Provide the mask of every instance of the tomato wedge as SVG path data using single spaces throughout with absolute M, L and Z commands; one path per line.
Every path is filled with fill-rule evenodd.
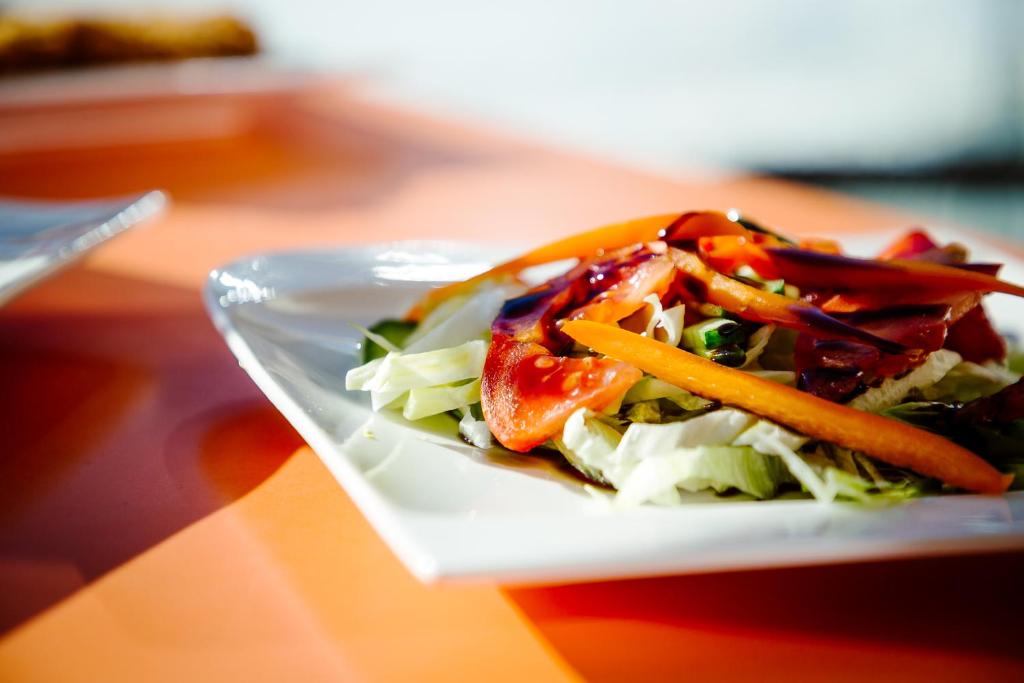
M 877 258 L 883 260 L 914 258 L 938 247 L 937 243 L 924 231 L 917 229 L 910 231 L 880 252 Z
M 661 255 L 640 264 L 630 271 L 627 276 L 598 295 L 590 302 L 569 314 L 568 319 L 584 319 L 607 323 L 612 323 L 624 319 L 644 306 L 644 298 L 651 294 L 655 294 L 661 299 L 673 282 L 675 275 L 675 266 L 673 260 L 665 255 Z
M 673 282 L 674 261 L 667 256 L 664 242 L 632 245 L 581 263 L 567 273 L 538 286 L 523 295 L 507 302 L 491 327 L 492 341 L 485 361 L 481 386 L 481 406 L 489 429 L 501 444 L 513 451 L 526 451 L 559 434 L 570 414 L 581 407 L 602 410 L 618 399 L 643 375 L 634 368 L 618 361 L 591 357 L 577 358 L 556 355 L 572 348 L 572 341 L 558 331 L 558 321 L 565 317 L 596 319 L 613 323 L 643 307 L 643 297 L 653 293 L 661 296 Z
M 602 410 L 619 398 L 642 376 L 642 372 L 628 364 L 613 360 L 594 357 L 578 358 L 553 356 L 545 347 L 535 343 L 517 341 L 505 335 L 495 334 L 485 362 L 481 386 L 481 399 L 484 416 L 490 430 L 501 444 L 513 451 L 526 452 L 560 433 L 568 417 L 580 407 Z

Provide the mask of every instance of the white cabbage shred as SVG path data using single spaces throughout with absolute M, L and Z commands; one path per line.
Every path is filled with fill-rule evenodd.
M 463 408 L 463 416 L 459 423 L 459 433 L 472 445 L 482 449 L 490 448 L 493 444 L 493 437 L 485 421 L 475 419 L 468 408 Z
M 403 352 L 414 353 L 436 350 L 459 345 L 469 340 L 478 339 L 489 339 L 491 324 L 497 316 L 505 300 L 517 294 L 521 287 L 514 285 L 505 285 L 486 289 L 471 295 L 456 296 L 443 302 L 426 316 L 407 339 Z
M 961 356 L 952 350 L 940 349 L 930 354 L 923 364 L 900 377 L 891 377 L 884 380 L 880 386 L 870 388 L 847 403 L 849 407 L 868 412 L 876 412 L 901 403 L 912 391 L 935 385 L 956 366 L 961 363 Z
M 926 400 L 952 400 L 966 403 L 975 399 L 991 395 L 1017 382 L 1021 377 L 993 361 L 980 365 L 972 362 L 964 361 L 955 366 L 940 380 L 932 386 L 924 388 L 922 392 Z
M 740 369 L 746 369 L 750 368 L 756 364 L 767 346 L 776 328 L 774 324 L 766 324 L 757 329 L 750 337 L 746 354 L 746 359 Z
M 659 424 L 631 423 L 622 435 L 600 415 L 586 409 L 575 411 L 570 417 L 556 446 L 574 463 L 617 489 L 615 505 L 628 507 L 647 502 L 666 505 L 679 503 L 679 490 L 696 491 L 710 488 L 719 491 L 734 488 L 759 498 L 772 497 L 780 483 L 789 480 L 784 464 L 790 464 L 775 451 L 785 448 L 789 452 L 802 445 L 806 439 L 740 410 L 723 408 L 678 422 Z
M 649 294 L 642 300 L 649 306 L 650 316 L 643 334 L 648 337 L 653 338 L 673 346 L 678 346 L 681 340 L 684 326 L 685 305 L 678 305 L 668 309 L 664 309 L 659 297 L 655 294 Z
M 475 446 L 486 448 L 492 446 L 493 438 L 484 421 L 475 419 L 470 407 L 480 402 L 480 379 L 490 337 L 490 327 L 505 301 L 521 292 L 523 286 L 509 279 L 498 284 L 492 283 L 473 293 L 451 297 L 429 312 L 406 340 L 404 348 L 398 349 L 388 341 L 363 329 L 365 334 L 390 352 L 386 356 L 351 369 L 346 376 L 346 389 L 368 391 L 374 411 L 390 407 L 400 408 L 405 419 L 416 420 L 457 410 L 463 414 L 459 424 L 459 433 Z

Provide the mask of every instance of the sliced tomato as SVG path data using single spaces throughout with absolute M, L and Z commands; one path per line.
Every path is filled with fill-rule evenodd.
M 566 419 L 580 407 L 601 410 L 612 403 L 643 375 L 630 365 L 608 359 L 558 356 L 572 346 L 572 340 L 558 332 L 558 321 L 570 315 L 614 322 L 635 312 L 649 293 L 663 294 L 674 281 L 675 263 L 665 255 L 665 243 L 657 242 L 624 248 L 578 265 L 566 274 L 542 284 L 523 295 L 507 302 L 492 326 L 492 342 L 485 361 L 481 389 L 481 404 L 488 427 L 501 444 L 514 451 L 526 451 L 561 433 Z
M 612 323 L 620 321 L 634 313 L 645 305 L 644 299 L 651 294 L 655 294 L 661 299 L 675 280 L 675 265 L 671 258 L 661 254 L 636 266 L 621 280 L 593 298 L 590 302 L 570 313 L 567 317 L 571 319 L 583 319 L 606 323 Z
M 577 358 L 553 356 L 545 347 L 534 343 L 517 341 L 507 336 L 498 334 L 493 337 L 484 366 L 481 388 L 482 407 L 488 427 L 502 445 L 514 451 L 525 452 L 559 434 L 569 416 L 580 407 L 602 410 L 619 398 L 643 375 L 641 371 L 625 363 L 595 357 Z
M 912 230 L 886 247 L 877 257 L 884 260 L 913 258 L 938 247 L 937 243 L 925 232 L 921 230 Z

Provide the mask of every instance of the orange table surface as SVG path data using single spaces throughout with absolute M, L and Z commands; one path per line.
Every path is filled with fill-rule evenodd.
M 1024 680 L 1024 554 L 1009 554 L 536 587 L 421 585 L 403 569 L 316 458 L 237 366 L 201 308 L 200 289 L 210 268 L 242 254 L 274 249 L 422 237 L 539 241 L 604 222 L 672 210 L 737 207 L 766 223 L 796 232 L 853 231 L 907 226 L 909 217 L 784 182 L 753 177 L 657 177 L 359 101 L 340 91 L 323 91 L 294 106 L 268 107 L 250 135 L 228 140 L 0 157 L 0 194 L 45 198 L 85 197 L 166 188 L 176 201 L 164 219 L 117 239 L 0 309 L 0 681 L 371 680 L 831 680 Z

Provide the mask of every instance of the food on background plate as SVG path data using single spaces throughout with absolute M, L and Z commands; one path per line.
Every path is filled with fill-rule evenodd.
M 12 15 L 0 15 L 0 73 L 150 60 L 169 60 L 190 58 L 251 55 L 259 50 L 255 33 L 244 21 L 230 16 L 125 16 L 41 17 Z
M 365 330 L 364 363 L 348 372 L 346 388 L 370 392 L 373 410 L 399 410 L 408 421 L 450 413 L 464 439 L 481 448 L 497 444 L 512 451 L 557 453 L 592 482 L 614 489 L 617 505 L 679 504 L 682 492 L 710 491 L 768 499 L 784 495 L 809 495 L 819 500 L 891 501 L 939 491 L 1005 492 L 1024 469 L 1024 384 L 1009 357 L 1007 342 L 994 328 L 981 302 L 988 293 L 1024 296 L 1024 288 L 998 279 L 999 264 L 971 262 L 963 245 L 937 243 L 924 231 L 911 231 L 874 258 L 852 258 L 831 240 L 794 240 L 736 215 L 706 211 L 651 217 L 604 227 L 548 244 L 469 279 L 433 289 L 400 320 L 385 320 Z M 545 267 L 559 273 L 536 281 Z

